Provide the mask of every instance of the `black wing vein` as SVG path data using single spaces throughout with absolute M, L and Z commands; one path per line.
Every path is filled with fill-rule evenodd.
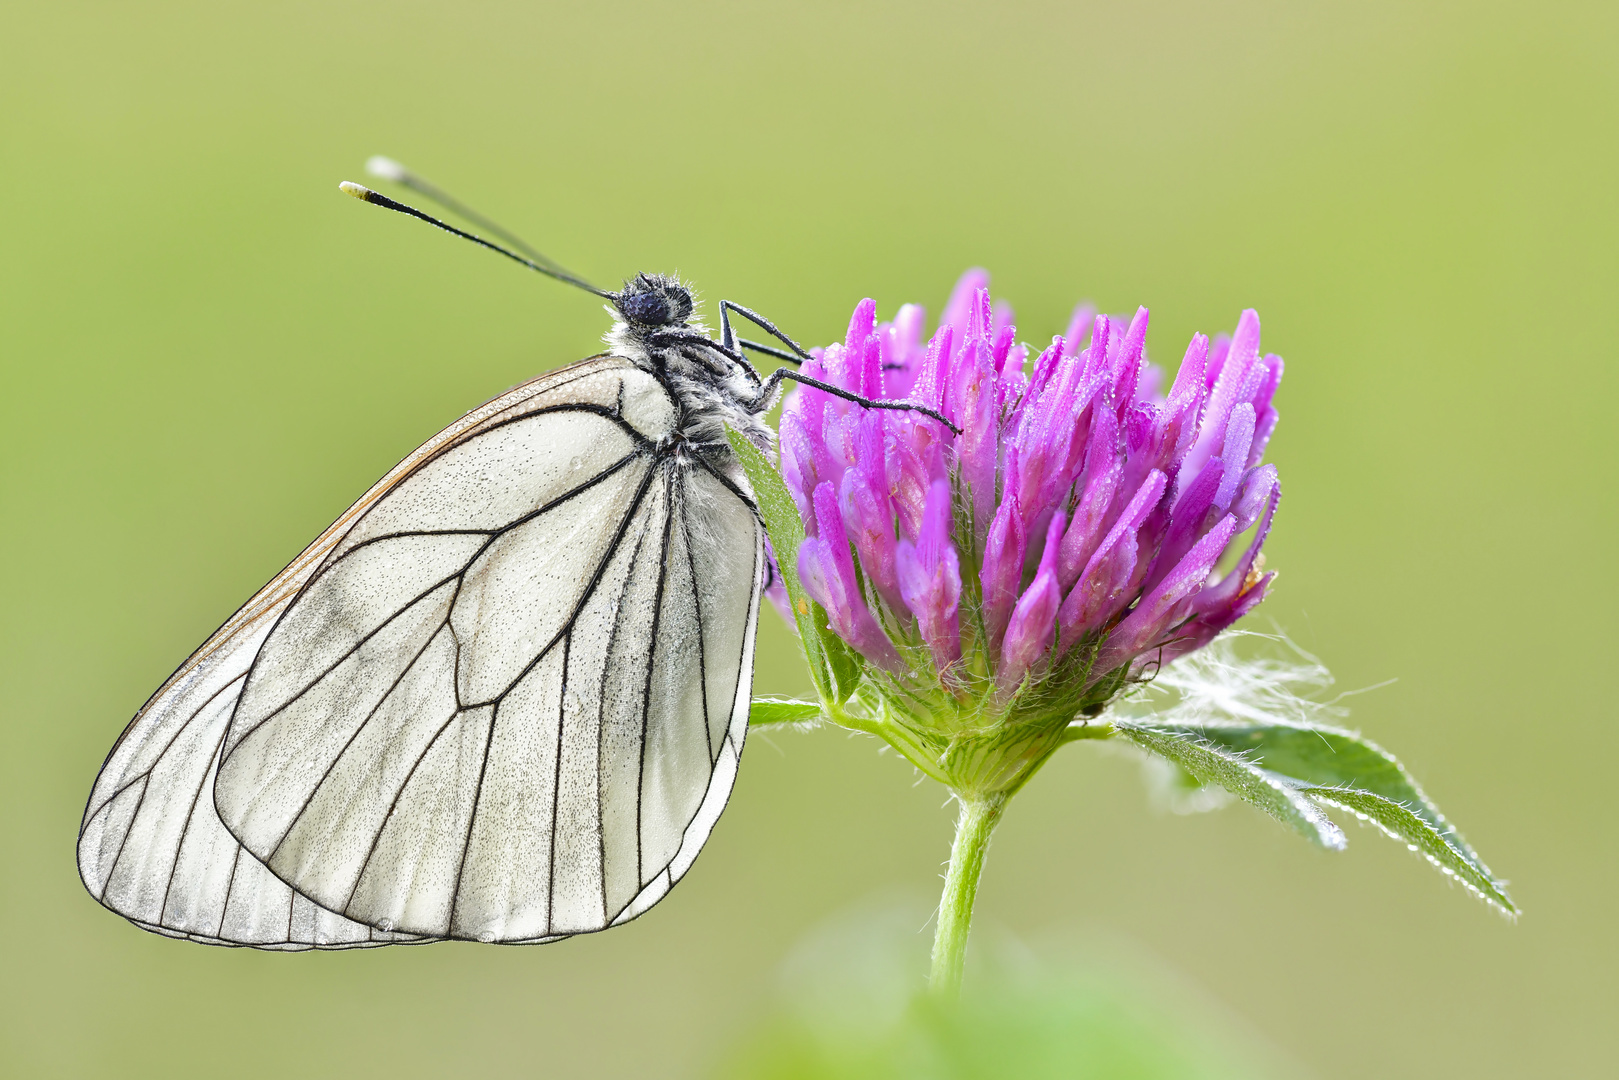
M 604 662 L 599 680 L 598 703 L 596 793 L 598 822 L 603 820 L 604 808 L 603 784 L 605 751 L 605 734 L 602 721 L 605 717 L 610 666 Z M 632 584 L 632 574 L 627 574 L 620 589 L 618 602 L 614 606 L 614 618 L 606 648 L 607 657 L 612 657 L 617 646 L 625 612 L 625 600 Z M 603 870 L 601 877 L 601 892 L 603 911 L 607 910 L 609 902 L 605 828 L 598 830 L 598 852 Z M 647 529 L 643 530 L 628 561 L 631 572 L 638 563 L 647 537 Z M 558 769 L 561 761 L 561 735 L 563 719 L 559 717 L 558 740 Z M 552 815 L 553 829 L 556 816 L 556 804 L 554 798 Z M 637 879 L 640 874 L 638 845 L 637 852 Z M 554 866 L 550 888 L 554 893 Z
M 637 845 L 637 880 L 643 888 L 648 882 L 645 872 L 642 837 L 642 797 L 645 786 L 646 751 L 652 677 L 657 653 L 659 627 L 662 611 L 662 601 L 667 575 L 674 508 L 670 497 L 664 524 L 658 583 L 654 593 L 652 622 L 647 653 L 645 678 L 641 709 L 640 776 L 637 788 L 637 810 L 636 823 Z M 672 473 L 668 483 L 668 490 L 672 494 Z
M 174 858 L 167 879 L 163 896 L 158 909 L 160 915 L 167 911 L 168 902 L 188 834 L 195 815 L 198 802 L 209 777 L 213 772 L 213 764 L 217 762 L 227 729 L 222 726 L 221 731 L 210 757 L 210 766 L 200 776 L 190 803 L 185 822 L 175 846 Z
M 697 584 L 696 560 L 688 516 L 683 513 L 680 518 L 685 547 L 688 578 L 691 586 L 693 609 L 695 613 L 698 677 L 702 706 L 704 730 L 709 743 L 711 762 L 717 760 L 720 750 L 719 746 L 714 745 L 712 721 L 709 712 L 709 692 L 706 659 L 706 644 L 704 640 L 704 624 L 700 591 Z M 682 482 L 682 496 L 685 492 L 685 486 Z
M 446 730 L 464 715 L 463 711 L 457 710 L 441 725 L 420 751 L 390 803 L 389 807 L 374 835 L 366 858 L 361 864 L 348 898 L 340 912 L 349 918 L 349 911 L 371 861 L 401 798 L 410 787 L 410 783 L 420 765 Z
M 472 707 L 499 702 L 574 628 L 580 615 L 592 597 L 605 571 L 641 505 L 645 495 L 658 471 L 656 465 L 648 470 L 628 510 L 620 522 L 613 539 L 606 547 L 589 581 L 571 613 L 554 636 L 500 693 L 487 701 L 474 703 Z

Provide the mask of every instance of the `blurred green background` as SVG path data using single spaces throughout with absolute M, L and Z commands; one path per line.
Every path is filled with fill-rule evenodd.
M 774 1014 L 785 960 L 831 916 L 888 889 L 933 895 L 950 838 L 943 793 L 869 741 L 827 732 L 754 739 L 730 808 L 689 880 L 651 916 L 613 933 L 532 950 L 456 945 L 287 957 L 185 945 L 144 934 L 94 905 L 76 880 L 73 841 L 95 769 L 128 717 L 183 657 L 387 467 L 460 412 L 534 372 L 593 352 L 606 321 L 595 302 L 336 192 L 372 152 L 397 156 L 600 282 L 655 268 L 767 312 L 808 342 L 834 340 L 860 297 L 939 304 L 963 267 L 987 265 L 1028 341 L 1046 341 L 1081 297 L 1114 311 L 1152 306 L 1151 353 L 1172 367 L 1192 331 L 1225 331 L 1250 304 L 1289 366 L 1274 449 L 1287 495 L 1268 553 L 1284 575 L 1263 612 L 1333 667 L 1344 689 L 1400 680 L 1355 700 L 1354 724 L 1401 755 L 1527 910 L 1514 927 L 1367 828 L 1341 856 L 1319 853 L 1245 807 L 1187 819 L 1153 811 L 1132 760 L 1078 743 L 1055 760 L 1008 812 L 979 898 L 982 923 L 1015 940 L 1114 939 L 1204 1004 L 1164 1007 L 1163 1024 L 1237 1027 L 1294 1071 L 1315 1076 L 1609 1076 L 1618 1050 L 1613 812 L 1615 290 L 1618 285 L 1619 8 L 1611 4 L 620 4 L 14 3 L 0 10 L 0 683 L 5 743 L 0 755 L 0 1070 L 10 1075 L 696 1076 L 711 1073 Z M 759 689 L 804 690 L 788 634 L 771 621 L 761 637 Z

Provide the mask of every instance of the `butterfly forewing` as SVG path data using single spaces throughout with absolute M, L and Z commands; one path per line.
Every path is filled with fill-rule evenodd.
M 285 923 L 315 945 L 445 937 L 528 942 L 599 929 L 644 911 L 686 871 L 728 796 L 745 732 L 763 538 L 740 488 L 672 448 L 677 412 L 662 385 L 624 360 L 599 357 L 526 384 L 465 417 L 396 468 L 279 578 L 204 647 L 134 720 L 97 783 L 80 844 L 86 882 L 109 906 L 157 930 L 194 933 L 192 920 L 161 915 L 176 905 L 150 897 L 167 862 L 165 892 L 212 902 L 245 884 L 270 907 L 285 893 Z M 224 917 L 207 938 L 247 944 L 279 944 L 228 932 Z

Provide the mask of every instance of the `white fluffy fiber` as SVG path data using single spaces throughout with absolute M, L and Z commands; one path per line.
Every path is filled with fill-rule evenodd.
M 1122 717 L 1140 721 L 1155 720 L 1176 724 L 1239 722 L 1313 724 L 1337 724 L 1348 712 L 1337 703 L 1357 690 L 1323 701 L 1320 696 L 1335 683 L 1326 666 L 1281 634 L 1228 631 L 1204 648 L 1168 664 L 1115 708 Z

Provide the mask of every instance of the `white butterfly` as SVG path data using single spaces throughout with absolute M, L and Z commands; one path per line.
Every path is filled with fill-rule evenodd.
M 616 294 L 594 289 L 536 255 L 542 266 L 353 184 L 349 193 L 425 219 L 609 299 L 617 315 L 608 352 L 526 382 L 461 418 L 395 467 L 195 652 L 141 709 L 112 749 L 92 790 L 78 841 L 79 872 L 96 900 L 147 929 L 200 942 L 279 949 L 344 948 L 449 938 L 539 943 L 624 923 L 656 904 L 689 869 L 729 797 L 746 734 L 756 622 L 767 562 L 750 488 L 723 435 L 728 423 L 765 448 L 771 436 L 761 420 L 784 376 L 824 386 L 782 369 L 762 380 L 738 346 L 791 357 L 733 337 L 728 319 L 734 310 L 793 344 L 754 313 L 724 302 L 720 342 L 689 323 L 692 295 L 673 279 L 642 274 Z

